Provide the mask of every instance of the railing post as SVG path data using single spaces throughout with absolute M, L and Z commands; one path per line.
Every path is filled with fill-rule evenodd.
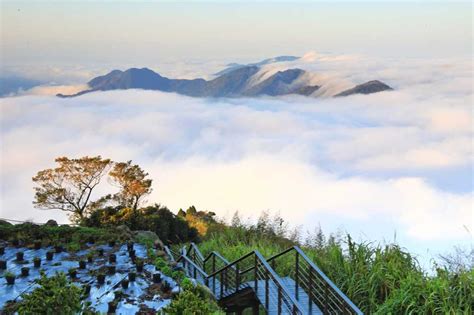
M 295 272 L 295 297 L 297 301 L 299 298 L 299 262 L 299 256 L 298 252 L 294 252 L 296 253 L 295 260 L 295 266 L 296 264 Z
M 254 270 L 254 290 L 256 295 L 258 296 L 258 276 L 257 272 L 258 264 L 257 256 L 255 253 Z
M 223 271 L 221 271 L 220 274 L 220 298 L 224 297 L 223 296 L 223 290 L 224 282 L 223 275 Z
M 281 288 L 282 287 L 278 286 L 278 312 L 276 313 L 281 314 L 282 312 L 282 308 L 281 301 L 282 297 Z
M 313 270 L 310 265 L 308 268 L 309 270 L 309 282 L 308 287 L 309 285 L 308 294 L 309 312 L 310 314 L 312 311 L 312 301 L 311 296 L 312 296 L 313 278 L 312 276 Z
M 212 273 L 213 275 L 216 270 L 215 269 L 215 255 L 213 255 L 212 264 Z M 216 275 L 214 275 L 212 281 L 213 279 L 213 292 L 215 296 L 215 291 L 216 279 Z
M 268 312 L 269 304 L 269 279 L 268 270 L 266 270 L 265 275 L 265 307 Z
M 236 267 L 236 293 L 239 289 L 240 285 L 240 276 L 239 265 L 237 262 Z
M 328 295 L 328 284 L 325 280 L 324 283 L 324 289 L 325 293 L 324 300 L 324 314 L 329 314 Z

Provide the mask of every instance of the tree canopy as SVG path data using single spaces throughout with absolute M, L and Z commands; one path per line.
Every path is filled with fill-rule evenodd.
M 39 171 L 33 178 L 33 182 L 37 185 L 34 189 L 36 194 L 33 203 L 37 208 L 48 210 L 54 209 L 69 212 L 71 220 L 77 223 L 82 222 L 92 211 L 103 207 L 109 202 L 118 207 L 129 208 L 135 212 L 143 200 L 151 191 L 152 180 L 147 178 L 148 174 L 138 165 L 133 165 L 132 161 L 124 162 L 115 162 L 109 159 L 104 159 L 100 156 L 90 157 L 86 156 L 75 159 L 64 157 L 60 157 L 55 160 L 57 167 Z M 111 184 L 119 188 L 119 192 L 106 194 L 93 199 L 92 193 L 107 175 Z
M 55 160 L 59 167 L 40 171 L 32 179 L 34 183 L 38 185 L 34 188 L 35 192 L 35 199 L 33 203 L 37 208 L 44 209 L 57 209 L 71 213 L 73 220 L 78 221 L 82 220 L 86 215 L 91 199 L 92 192 L 99 184 L 103 176 L 107 174 L 112 164 L 111 159 L 102 159 L 102 156 L 91 157 L 86 156 L 78 159 L 70 159 L 66 157 L 60 157 Z
M 132 161 L 116 163 L 115 164 L 109 175 L 113 183 L 120 188 L 120 191 L 114 195 L 113 199 L 116 201 L 122 206 L 132 208 L 135 212 L 143 199 L 143 197 L 151 193 L 152 180 L 146 178 L 149 174 L 142 170 L 139 165 L 132 165 Z

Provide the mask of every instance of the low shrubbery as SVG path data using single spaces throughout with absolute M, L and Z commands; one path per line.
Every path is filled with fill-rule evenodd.
M 42 245 L 66 245 L 72 251 L 80 249 L 81 245 L 91 241 L 101 243 L 106 243 L 110 240 L 122 241 L 126 240 L 121 232 L 114 229 L 95 228 L 85 227 L 74 227 L 66 225 L 57 226 L 39 225 L 31 223 L 24 223 L 15 225 L 0 225 L 0 239 L 11 241 L 19 241 L 24 246 L 34 246 L 35 241 L 40 241 Z
M 19 305 L 18 310 L 18 314 L 76 314 L 82 312 L 87 313 L 87 307 L 81 301 L 82 290 L 71 283 L 62 272 L 48 278 L 43 272 L 40 278 L 36 281 L 39 286 L 30 293 L 22 295 L 22 300 Z
M 162 314 L 186 314 L 203 315 L 214 314 L 216 315 L 225 314 L 219 307 L 208 290 L 204 287 L 200 285 L 195 285 L 187 278 L 182 280 L 181 285 L 182 291 L 172 301 L 167 307 L 162 310 Z
M 168 208 L 157 205 L 139 209 L 135 211 L 129 208 L 111 207 L 97 210 L 91 213 L 90 217 L 84 220 L 82 224 L 89 227 L 109 227 L 125 225 L 132 230 L 145 230 L 155 232 L 162 241 L 173 244 L 191 241 L 199 241 L 199 236 L 197 230 L 189 225 L 185 219 L 172 213 Z

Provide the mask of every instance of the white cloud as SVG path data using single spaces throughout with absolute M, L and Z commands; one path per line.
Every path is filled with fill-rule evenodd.
M 23 94 L 46 95 L 52 95 L 63 94 L 68 95 L 75 94 L 81 91 L 83 91 L 89 89 L 88 85 L 84 84 L 79 84 L 81 85 L 43 85 L 37 86 L 22 93 Z
M 456 88 L 444 86 L 450 80 L 437 77 L 429 82 L 427 73 L 418 73 L 416 78 L 406 78 L 413 83 L 390 93 L 331 99 L 317 99 L 301 97 L 238 99 L 198 99 L 157 92 L 135 90 L 93 93 L 70 99 L 61 99 L 49 96 L 24 96 L 1 99 L 1 216 L 42 221 L 52 217 L 65 218 L 56 212 L 43 212 L 33 209 L 31 203 L 33 194 L 31 178 L 38 170 L 53 166 L 54 158 L 61 155 L 78 156 L 99 154 L 117 160 L 132 160 L 145 168 L 155 180 L 155 190 L 148 200 L 165 204 L 175 210 L 193 204 L 227 217 L 235 210 L 254 216 L 266 209 L 278 211 L 293 224 L 316 225 L 314 218 L 328 219 L 350 225 L 353 233 L 365 230 L 367 235 L 378 236 L 376 218 L 383 217 L 394 223 L 400 236 L 422 242 L 447 241 L 455 243 L 472 239 L 465 227 L 473 231 L 472 213 L 473 205 L 472 173 L 452 174 L 451 169 L 471 169 L 473 161 L 472 146 L 473 133 L 471 105 L 472 91 L 468 82 L 472 81 L 463 68 L 455 64 L 448 69 L 455 69 L 445 76 L 458 83 Z M 446 181 L 465 182 L 463 191 L 449 190 L 433 183 L 432 176 L 447 176 Z M 404 68 L 390 74 L 401 85 Z M 439 74 L 436 67 L 425 67 L 423 62 L 420 69 Z M 360 65 L 370 66 L 358 59 L 352 67 L 368 70 Z M 407 63 L 406 76 L 415 73 L 413 64 Z M 350 62 L 353 58 L 334 57 L 337 62 Z M 317 55 L 311 65 L 323 62 Z

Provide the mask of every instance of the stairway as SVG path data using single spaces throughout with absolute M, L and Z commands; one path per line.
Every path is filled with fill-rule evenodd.
M 212 252 L 205 258 L 195 244 L 191 243 L 188 248 L 183 247 L 178 254 L 165 246 L 165 250 L 170 259 L 180 264 L 184 269 L 187 276 L 195 279 L 203 285 L 207 286 L 222 306 L 229 311 L 247 303 L 257 303 L 263 306 L 268 314 L 363 314 L 327 277 L 305 254 L 299 247 L 294 246 L 278 254 L 266 259 L 257 251 L 253 251 L 232 262 L 228 261 L 217 252 Z M 288 269 L 288 265 L 293 267 Z

